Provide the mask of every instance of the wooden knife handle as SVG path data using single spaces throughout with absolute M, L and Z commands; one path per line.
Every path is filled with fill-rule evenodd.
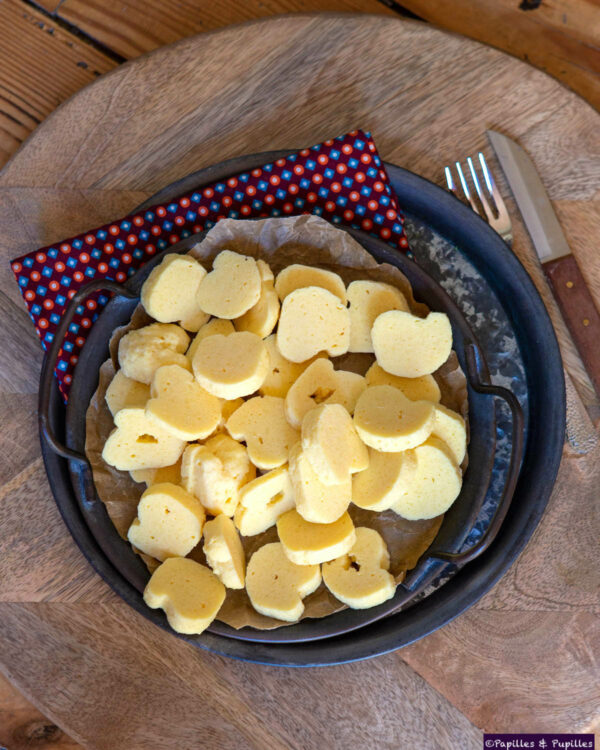
M 544 263 L 543 267 L 563 315 L 583 362 L 599 397 L 600 395 L 600 315 L 575 259 L 573 255 L 568 255 L 558 259 Z

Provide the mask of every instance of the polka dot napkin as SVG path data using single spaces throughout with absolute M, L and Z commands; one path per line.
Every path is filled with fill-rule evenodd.
M 381 238 L 396 248 L 408 249 L 401 214 L 370 133 L 353 132 L 300 151 L 277 161 L 188 193 L 169 204 L 154 206 L 144 211 L 43 248 L 13 260 L 11 266 L 43 347 L 48 348 L 71 296 L 90 280 L 102 278 L 123 282 L 153 256 L 186 237 L 212 227 L 221 218 L 271 217 L 307 213 L 318 215 L 334 223 L 361 229 Z M 78 307 L 62 346 L 56 369 L 59 388 L 66 402 L 77 360 L 88 334 L 109 296 L 97 291 Z

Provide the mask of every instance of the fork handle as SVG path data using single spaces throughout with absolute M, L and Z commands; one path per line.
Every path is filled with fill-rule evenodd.
M 600 316 L 585 280 L 573 255 L 569 255 L 543 264 L 544 270 L 559 305 L 560 309 L 598 396 L 600 397 Z

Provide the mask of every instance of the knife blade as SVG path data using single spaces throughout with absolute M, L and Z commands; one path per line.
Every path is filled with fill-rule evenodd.
M 578 265 L 568 244 L 546 190 L 530 157 L 515 141 L 495 131 L 487 130 L 488 137 L 507 180 L 540 260 L 547 279 L 598 396 L 600 397 L 600 315 Z

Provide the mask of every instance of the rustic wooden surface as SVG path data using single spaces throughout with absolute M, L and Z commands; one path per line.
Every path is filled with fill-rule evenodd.
M 550 507 L 532 542 L 505 578 L 473 609 L 437 633 L 399 653 L 354 666 L 305 671 L 279 670 L 239 664 L 199 653 L 153 627 L 122 604 L 87 565 L 64 528 L 50 495 L 39 454 L 34 416 L 41 351 L 8 266 L 0 263 L 0 300 L 4 319 L 0 337 L 0 446 L 0 531 L 4 542 L 0 565 L 0 670 L 75 739 L 95 748 L 186 747 L 202 740 L 207 747 L 315 747 L 325 741 L 335 747 L 362 741 L 389 747 L 479 747 L 481 734 L 472 726 L 508 731 L 543 729 L 569 731 L 591 729 L 598 720 L 598 572 L 594 549 L 600 528 L 596 498 L 600 463 L 598 453 L 576 459 L 566 452 Z M 489 126 L 517 137 L 532 154 L 551 193 L 566 232 L 596 298 L 600 303 L 600 269 L 592 241 L 600 231 L 599 119 L 590 107 L 541 73 L 491 49 L 411 23 L 374 18 L 296 17 L 249 25 L 190 40 L 119 69 L 79 94 L 45 123 L 0 174 L 0 240 L 4 259 L 121 215 L 170 180 L 227 157 L 255 150 L 306 145 L 358 126 L 372 129 L 383 156 L 441 183 L 441 164 L 482 148 L 491 154 L 482 133 Z M 569 369 L 593 417 L 600 413 L 512 202 L 508 201 L 515 224 L 515 248 L 542 292 L 555 323 Z M 0 739 L 14 750 L 16 739 Z
M 210 31 L 233 24 L 283 13 L 336 11 L 374 13 L 397 17 L 397 13 L 376 0 L 246 0 L 237 3 L 230 0 L 186 0 L 176 3 L 165 3 L 160 0 L 69 0 L 63 0 L 57 11 L 58 17 L 69 21 L 125 58 L 129 59 L 163 45 L 197 33 Z
M 595 108 L 600 108 L 600 0 L 554 0 L 550 2 L 539 0 L 449 0 L 402 0 L 402 6 L 422 18 L 443 28 L 457 32 L 494 46 L 525 60 L 556 77 L 589 101 Z
M 3 0 L 0 4 L 0 164 L 4 163 L 14 152 L 30 132 L 62 102 L 81 88 L 118 64 L 112 59 L 67 31 L 39 11 L 19 0 Z

